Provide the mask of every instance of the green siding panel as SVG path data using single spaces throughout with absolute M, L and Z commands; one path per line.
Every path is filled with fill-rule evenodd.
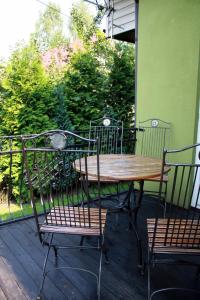
M 197 130 L 199 106 L 200 86 L 200 58 L 199 54 L 200 36 L 200 0 L 139 0 L 138 46 L 137 102 L 136 111 L 136 122 L 142 121 L 153 117 L 162 119 L 172 124 L 172 130 L 169 148 L 180 148 L 197 142 Z M 184 153 L 178 160 L 191 161 L 193 154 Z M 154 188 L 152 184 L 145 183 L 145 188 L 148 189 Z
M 144 120 L 152 117 L 156 117 L 172 123 L 172 133 L 171 148 L 177 148 L 195 143 L 196 139 L 197 114 L 199 102 L 197 97 L 199 57 L 200 23 L 200 0 L 140 0 L 139 9 L 138 63 L 137 109 L 136 120 Z

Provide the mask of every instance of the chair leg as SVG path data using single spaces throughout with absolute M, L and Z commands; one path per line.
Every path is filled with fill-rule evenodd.
M 198 266 L 196 274 L 196 277 L 199 278 L 200 274 L 200 266 Z
M 105 244 L 105 242 L 102 247 L 103 252 L 105 259 L 105 263 L 108 264 L 110 263 L 108 256 L 108 249 Z
M 148 251 L 148 258 L 147 265 L 148 279 L 148 300 L 150 300 L 151 296 L 151 280 L 150 282 L 151 278 L 151 264 L 150 257 L 149 248 Z
M 80 241 L 79 246 L 82 247 L 84 242 L 85 236 L 81 236 L 81 237 Z M 84 250 L 80 248 L 80 251 Z
M 100 247 L 100 251 L 99 266 L 98 276 L 97 287 L 97 299 L 100 300 L 101 294 L 100 296 L 101 288 L 101 281 L 102 265 L 102 261 L 103 251 L 105 255 L 104 244 L 104 236 L 99 238 Z
M 42 280 L 40 286 L 39 294 L 36 299 L 39 300 L 43 299 L 42 298 L 42 292 L 43 288 L 46 275 L 46 267 L 49 255 L 50 249 L 51 249 L 51 245 L 53 237 L 53 234 L 52 234 L 49 245 L 48 246 L 47 252 L 45 258 L 43 266 L 42 276 Z
M 118 228 L 119 224 L 119 212 L 116 212 L 115 220 L 115 224 L 116 230 Z M 116 186 L 117 192 L 117 198 L 119 204 L 120 202 L 119 189 L 119 185 L 117 182 Z
M 54 245 L 53 247 L 55 258 L 56 260 L 58 257 L 58 250 Z
M 140 237 L 138 233 L 137 228 L 134 223 L 132 223 L 132 227 L 135 233 L 136 238 L 137 242 L 138 259 L 138 267 L 141 271 L 141 275 L 145 274 L 144 273 L 144 269 L 143 256 L 142 245 Z
M 164 219 L 166 216 L 166 212 L 167 206 L 166 202 L 167 188 L 167 182 L 165 182 L 165 186 L 164 199 L 164 211 L 163 215 Z
M 119 212 L 116 212 L 115 217 L 115 230 L 118 230 L 119 224 Z

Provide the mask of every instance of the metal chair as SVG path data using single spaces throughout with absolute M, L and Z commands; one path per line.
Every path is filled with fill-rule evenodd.
M 141 141 L 140 150 L 141 155 L 145 156 L 149 156 L 158 158 L 162 158 L 163 152 L 163 150 L 169 142 L 170 135 L 170 131 L 171 123 L 163 121 L 163 120 L 155 118 L 152 118 L 147 120 L 139 122 L 139 129 L 143 129 L 142 133 L 142 137 Z
M 196 266 L 198 269 L 198 274 L 200 274 L 200 263 L 183 260 L 181 259 L 193 256 L 200 256 L 200 212 L 199 208 L 200 200 L 200 163 L 186 162 L 186 157 L 193 157 L 194 151 L 199 150 L 200 148 L 200 144 L 195 145 L 178 150 L 164 151 L 163 158 L 163 168 L 170 167 L 169 180 L 171 180 L 171 188 L 167 195 L 168 203 L 166 200 L 167 210 L 165 218 L 164 218 L 158 214 L 155 218 L 147 219 L 148 243 L 148 300 L 152 299 L 154 295 L 156 295 L 162 292 L 172 292 L 178 290 L 184 290 L 187 292 L 194 292 L 200 295 L 200 290 L 176 287 L 169 287 L 151 291 L 151 267 L 160 264 L 179 264 Z M 163 182 L 161 179 L 160 188 L 160 194 L 163 186 Z M 185 162 L 177 162 L 177 156 Z M 167 162 L 169 155 L 172 162 Z M 198 154 L 200 160 L 200 151 Z
M 163 149 L 167 147 L 168 143 L 169 143 L 170 135 L 171 124 L 160 119 L 152 118 L 147 120 L 139 122 L 139 130 L 140 128 L 139 135 L 140 133 L 141 137 L 139 140 L 138 151 L 141 155 L 146 156 L 154 157 L 158 158 L 162 158 L 163 153 Z M 164 175 L 162 179 L 165 186 L 165 188 L 163 192 L 163 197 L 164 199 L 167 192 L 167 188 L 168 176 Z M 146 180 L 144 181 L 149 182 L 160 183 L 161 178 L 159 177 L 154 178 Z M 154 190 L 145 190 L 145 194 L 146 193 L 154 195 L 158 194 L 158 189 Z
M 94 139 L 98 138 L 99 142 L 99 152 L 102 156 L 102 154 L 121 154 L 123 150 L 123 122 L 115 119 L 108 116 L 103 117 L 95 120 L 91 120 L 90 122 L 89 139 Z M 120 182 L 116 180 L 106 179 L 100 178 L 101 183 L 105 186 L 105 199 L 112 197 L 113 200 L 115 200 L 119 203 L 119 186 Z M 95 187 L 96 179 L 95 177 L 89 176 L 88 179 L 92 184 L 93 182 L 93 187 Z M 111 211 L 118 212 L 118 204 L 115 208 L 112 204 L 110 210 Z M 118 224 L 118 214 L 116 214 L 116 227 Z M 115 195 L 117 195 L 116 199 L 115 199 Z M 91 149 L 91 144 L 90 147 Z M 116 191 L 115 189 L 116 186 Z
M 97 140 L 86 139 L 67 131 L 60 131 L 51 131 L 40 134 L 35 137 L 26 137 L 22 138 L 23 144 L 23 152 L 26 168 L 26 175 L 29 187 L 30 196 L 32 203 L 35 217 L 36 225 L 40 240 L 43 246 L 47 246 L 47 253 L 45 258 L 40 289 L 38 299 L 42 299 L 42 292 L 47 271 L 47 265 L 50 249 L 54 249 L 55 257 L 57 258 L 59 249 L 94 249 L 100 251 L 99 262 L 99 268 L 97 274 L 87 269 L 66 267 L 66 268 L 84 271 L 94 275 L 97 281 L 97 291 L 98 299 L 100 299 L 101 264 L 103 251 L 107 259 L 104 243 L 104 233 L 106 222 L 106 217 L 107 211 L 101 207 L 101 203 L 99 177 L 99 149 Z M 71 246 L 61 245 L 54 239 L 57 234 L 80 236 L 88 236 L 97 237 L 98 241 L 97 245 L 91 246 L 73 245 Z M 93 167 L 97 168 L 97 185 L 98 193 L 93 200 L 88 196 L 90 188 L 88 182 L 87 165 L 89 155 L 96 155 L 95 163 Z M 95 150 L 88 150 L 88 144 L 96 144 Z M 79 180 L 80 176 L 83 176 L 84 180 Z M 44 220 L 40 219 L 41 212 Z M 95 200 L 95 207 L 92 206 Z
M 123 141 L 123 122 L 118 120 L 116 120 L 107 116 L 105 116 L 99 119 L 90 121 L 90 125 L 89 138 L 92 139 L 96 139 L 98 136 L 100 146 L 99 153 L 102 154 L 118 154 L 122 153 Z

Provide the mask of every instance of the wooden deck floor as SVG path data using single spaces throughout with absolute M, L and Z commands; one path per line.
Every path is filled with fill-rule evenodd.
M 38 292 L 44 256 L 46 249 L 42 247 L 36 234 L 34 219 L 20 222 L 4 226 L 0 228 L 0 300 L 8 299 L 15 300 L 35 299 Z M 137 269 L 137 261 L 136 242 L 133 233 L 127 230 L 128 226 L 127 217 L 126 213 L 120 216 L 120 227 L 118 231 L 114 230 L 112 224 L 115 222 L 113 216 L 109 216 L 108 224 L 105 235 L 109 251 L 110 264 L 106 265 L 103 261 L 101 299 L 104 300 L 130 300 L 128 299 L 142 300 L 147 299 L 147 274 L 141 276 Z M 53 300 L 59 300 L 66 299 L 73 300 L 96 299 L 96 286 L 95 279 L 90 275 L 70 270 L 63 269 L 49 272 L 44 288 L 44 299 Z M 161 287 L 176 284 L 192 288 L 200 283 L 194 280 L 195 267 L 166 267 L 162 266 L 155 268 L 152 279 L 155 284 Z M 61 250 L 58 262 L 59 266 L 88 267 L 93 270 L 97 270 L 97 252 L 93 250 L 82 251 L 76 250 Z M 139 223 L 144 242 L 144 248 L 146 248 L 145 237 L 146 228 L 145 217 L 150 216 L 156 205 L 152 202 L 144 201 L 143 207 L 140 212 Z M 188 294 L 177 295 L 173 295 L 155 297 L 154 299 L 186 299 L 190 300 L 197 299 Z M 74 244 L 79 242 L 79 238 L 60 236 L 59 239 L 65 239 L 65 243 Z M 54 257 L 52 252 L 50 256 L 49 268 L 54 267 Z M 92 238 L 85 243 L 93 243 Z

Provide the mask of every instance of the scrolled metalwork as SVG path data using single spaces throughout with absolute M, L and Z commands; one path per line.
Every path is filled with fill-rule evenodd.
M 164 217 L 160 214 L 155 214 L 154 218 L 147 219 L 148 241 L 148 299 L 150 300 L 154 295 L 172 290 L 183 290 L 188 291 L 188 289 L 183 287 L 164 288 L 151 291 L 151 267 L 160 264 L 167 264 L 167 262 L 170 258 L 170 264 L 182 264 L 186 266 L 195 266 L 199 269 L 200 265 L 197 260 L 196 262 L 188 259 L 192 256 L 200 256 L 200 179 L 200 162 L 193 162 L 194 154 L 200 146 L 200 143 L 180 149 L 172 150 L 164 150 L 163 157 L 163 171 L 165 167 L 170 168 L 169 178 L 170 188 L 168 191 L 165 201 L 166 205 L 166 213 Z M 200 291 L 193 289 L 189 292 L 200 293 Z M 161 192 L 163 183 L 161 180 L 160 185 L 160 194 Z M 185 157 L 184 161 L 180 161 L 181 157 Z M 180 162 L 176 162 L 178 158 Z M 188 162 L 186 159 L 188 156 Z

